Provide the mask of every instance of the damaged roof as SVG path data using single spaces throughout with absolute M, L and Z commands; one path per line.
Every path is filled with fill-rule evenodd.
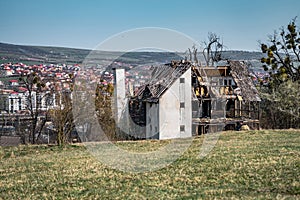
M 174 82 L 192 66 L 191 62 L 185 61 L 173 61 L 170 63 L 153 67 L 152 76 L 150 80 L 147 84 L 143 85 L 135 95 L 135 99 L 136 98 L 150 102 L 157 102 L 160 97 L 167 89 L 171 87 Z M 250 76 L 247 65 L 245 63 L 238 61 L 228 61 L 229 66 L 231 75 L 235 82 L 239 89 L 240 87 L 241 95 L 245 101 L 261 101 L 259 94 Z M 207 68 L 211 71 L 218 72 L 217 74 L 205 74 L 209 77 L 216 77 L 220 76 L 218 69 Z M 219 91 L 212 87 L 212 93 L 216 96 L 220 97 Z
M 261 101 L 258 91 L 253 83 L 253 82 L 250 76 L 247 65 L 245 63 L 238 61 L 228 61 L 230 65 L 231 70 L 231 74 L 238 87 L 241 89 L 241 95 L 245 101 Z
M 190 62 L 182 60 L 183 61 L 173 61 L 170 63 L 158 66 L 155 66 L 153 71 L 152 72 L 152 76 L 149 82 L 146 84 L 137 92 L 136 97 L 141 100 L 143 100 L 157 102 L 159 97 L 169 88 L 171 87 L 174 82 L 192 66 Z

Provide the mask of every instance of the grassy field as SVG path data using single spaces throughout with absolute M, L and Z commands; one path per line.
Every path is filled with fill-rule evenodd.
M 237 132 L 223 132 L 217 144 L 211 153 L 203 159 L 199 159 L 200 147 L 203 141 L 204 136 L 195 138 L 190 148 L 176 161 L 167 167 L 157 171 L 140 173 L 124 172 L 109 168 L 99 162 L 81 145 L 69 145 L 62 148 L 55 146 L 25 146 L 0 148 L 0 199 L 213 199 L 227 198 L 239 199 L 243 198 L 254 199 L 300 199 L 300 131 L 289 130 L 285 131 L 259 131 Z M 144 150 L 157 148 L 168 141 L 145 141 L 141 142 L 123 142 L 116 145 L 132 150 L 142 149 Z

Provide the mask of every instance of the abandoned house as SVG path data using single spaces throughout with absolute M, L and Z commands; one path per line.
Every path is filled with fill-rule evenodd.
M 247 125 L 252 129 L 259 129 L 259 106 L 260 98 L 249 74 L 248 68 L 243 62 L 235 61 L 228 61 L 227 65 L 207 67 L 196 65 L 188 61 L 183 60 L 181 61 L 173 61 L 170 63 L 156 67 L 152 72 L 152 78 L 144 85 L 132 96 L 126 95 L 125 88 L 125 76 L 124 69 L 116 69 L 115 84 L 115 103 L 117 112 L 117 122 L 120 129 L 130 134 L 133 138 L 140 139 L 164 139 L 190 137 L 195 135 L 224 130 L 234 130 L 243 124 Z
M 239 61 L 228 61 L 227 65 L 214 67 L 200 67 L 194 66 L 193 69 L 192 81 L 193 95 L 193 120 L 194 134 L 200 134 L 222 130 L 237 130 L 242 124 L 247 125 L 252 129 L 259 129 L 259 108 L 260 98 L 257 90 L 253 83 L 249 73 L 247 65 Z

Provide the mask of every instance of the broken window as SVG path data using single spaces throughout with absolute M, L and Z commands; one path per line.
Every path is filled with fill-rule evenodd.
M 203 101 L 202 106 L 202 117 L 210 117 L 211 115 L 210 116 L 211 108 L 211 101 Z
M 227 81 L 228 80 L 224 79 L 224 85 L 227 86 Z

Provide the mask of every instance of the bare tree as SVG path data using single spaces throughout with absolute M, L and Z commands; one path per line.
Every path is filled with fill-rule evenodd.
M 192 55 L 193 55 L 191 50 L 192 49 L 188 48 L 188 53 L 187 51 L 189 58 L 189 60 L 192 61 Z
M 197 55 L 198 49 L 197 49 L 195 44 L 191 47 L 193 48 L 188 48 L 188 53 L 187 51 L 189 58 L 190 59 L 188 60 L 193 61 L 198 64 L 198 60 Z
M 33 144 L 35 144 L 40 136 L 42 132 L 44 126 L 47 120 L 48 116 L 47 111 L 42 111 L 42 99 L 49 95 L 49 93 L 43 93 L 43 89 L 45 88 L 45 85 L 37 73 L 34 72 L 29 74 L 23 75 L 19 78 L 20 82 L 26 87 L 27 91 L 28 92 L 26 97 L 27 99 L 27 108 L 29 111 L 31 119 L 29 138 L 29 142 Z
M 64 144 L 69 142 L 70 137 L 71 133 L 75 127 L 72 110 L 71 92 L 66 91 L 64 92 L 59 92 L 57 91 L 55 96 L 57 102 L 55 108 L 54 108 L 50 110 L 50 114 L 52 121 L 57 133 L 56 141 L 59 146 L 64 145 Z
M 214 65 L 214 62 L 217 62 L 221 60 L 221 56 L 224 47 L 223 42 L 220 41 L 220 37 L 218 36 L 214 33 L 210 32 L 209 34 L 208 32 L 208 41 L 205 41 L 204 44 L 203 55 L 207 66 Z

